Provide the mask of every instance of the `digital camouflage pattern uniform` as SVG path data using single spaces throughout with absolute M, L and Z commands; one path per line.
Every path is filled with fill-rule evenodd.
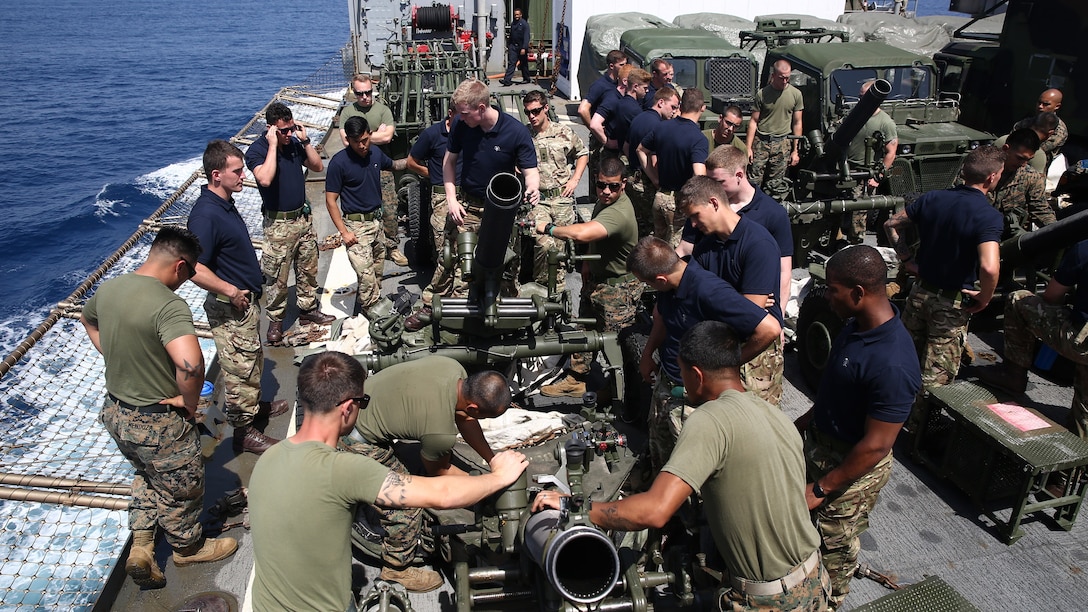
M 748 169 L 749 179 L 779 202 L 787 199 L 789 188 L 786 176 L 793 145 L 787 137 L 792 133 L 792 118 L 794 112 L 804 110 L 803 99 L 799 89 L 791 85 L 780 91 L 768 85 L 756 92 L 754 104 L 760 113 L 752 148 L 752 161 Z
M 154 530 L 161 524 L 167 540 L 174 550 L 182 550 L 202 542 L 203 533 L 199 518 L 203 505 L 204 481 L 205 477 L 198 432 L 195 425 L 174 411 L 158 414 L 146 414 L 124 408 L 107 396 L 103 404 L 100 418 L 121 452 L 137 468 L 132 483 L 132 501 L 128 509 L 130 530 Z
M 314 310 L 319 306 L 316 294 L 317 284 L 318 252 L 311 217 L 305 214 L 293 219 L 271 219 L 266 215 L 263 220 L 264 242 L 260 263 L 265 279 L 265 295 L 267 313 L 271 320 L 282 321 L 286 310 L 288 294 L 288 284 L 292 260 L 294 265 L 297 304 L 300 311 Z
M 381 526 L 387 531 L 382 540 L 382 560 L 384 564 L 395 569 L 405 568 L 413 563 L 421 539 L 423 508 L 404 508 L 396 509 L 375 506 L 375 510 L 382 517 Z M 370 457 L 398 474 L 411 475 L 396 456 L 393 448 L 368 443 L 345 435 L 340 441 L 340 446 L 352 452 Z
M 828 575 L 822 563 L 817 563 L 816 567 L 807 575 L 804 581 L 788 591 L 777 595 L 758 596 L 745 594 L 733 588 L 725 590 L 719 597 L 719 609 L 724 612 L 743 612 L 756 611 L 779 612 L 825 612 L 827 608 Z
M 1071 309 L 1065 305 L 1048 303 L 1030 291 L 1020 290 L 1011 294 L 1006 302 L 1005 313 L 1005 357 L 1011 362 L 1024 368 L 1030 368 L 1038 339 L 1075 364 L 1073 388 L 1074 394 L 1068 421 L 1068 428 L 1082 438 L 1088 439 L 1088 338 L 1088 327 L 1074 320 Z
M 534 225 L 553 223 L 558 226 L 566 226 L 575 223 L 574 198 L 562 196 L 562 190 L 573 175 L 573 167 L 579 157 L 590 155 L 588 149 L 582 140 L 569 126 L 550 121 L 548 127 L 540 133 L 530 131 L 537 152 L 541 199 L 533 209 Z M 534 252 L 534 281 L 546 286 L 548 276 L 547 263 L 548 251 L 554 248 L 561 251 L 565 248 L 564 241 L 545 234 L 537 234 Z M 557 282 L 558 290 L 562 291 L 565 285 L 563 278 L 566 274 L 560 274 Z
M 1056 155 L 1060 153 L 1061 149 L 1068 139 L 1069 135 L 1068 129 L 1064 121 L 1059 118 L 1055 132 L 1040 144 L 1040 149 L 1045 154 L 1046 160 L 1046 168 L 1050 165 Z M 1030 128 L 1034 121 L 1034 116 L 1020 120 L 1014 125 L 1013 130 L 1024 128 Z
M 358 221 L 350 219 L 345 215 L 343 221 L 348 231 L 355 234 L 357 242 L 347 249 L 348 259 L 357 275 L 358 281 L 357 302 L 360 308 L 365 310 L 381 299 L 381 283 L 387 247 L 379 237 L 382 230 L 380 219 Z
M 939 295 L 915 283 L 910 293 L 906 307 L 902 310 L 902 322 L 915 342 L 916 351 L 922 358 L 922 382 L 924 387 L 948 385 L 957 375 L 967 334 L 967 327 L 971 314 L 965 310 L 961 299 L 954 300 Z
M 246 311 L 239 311 L 228 302 L 220 302 L 214 293 L 209 292 L 204 305 L 217 351 L 224 388 L 225 413 L 230 425 L 235 428 L 243 427 L 252 423 L 259 409 L 260 387 L 263 364 L 263 351 L 259 334 L 260 310 L 257 300 L 253 300 Z
M 1045 176 L 1026 164 L 1009 177 L 1003 174 L 997 186 L 986 194 L 993 205 L 1005 215 L 1005 228 L 1004 237 L 1010 237 L 1014 229 L 1009 218 L 1011 213 L 1019 220 L 1019 226 L 1028 229 L 1028 224 L 1033 223 L 1040 227 L 1056 222 L 1056 217 L 1045 198 Z
M 821 551 L 823 555 L 823 564 L 830 574 L 831 590 L 829 601 L 833 609 L 839 608 L 847 596 L 861 548 L 860 534 L 867 530 L 869 525 L 869 514 L 877 502 L 880 491 L 890 478 L 893 456 L 891 452 L 882 459 L 868 472 L 853 483 L 845 491 L 827 498 L 826 502 L 812 511 L 813 520 L 821 536 Z M 805 435 L 805 453 L 809 479 L 814 482 L 842 464 L 852 447 L 821 433 L 814 427 L 809 427 Z

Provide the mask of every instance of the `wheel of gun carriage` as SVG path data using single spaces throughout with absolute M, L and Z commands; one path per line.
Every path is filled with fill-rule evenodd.
M 822 284 L 814 284 L 810 285 L 808 293 L 800 308 L 797 321 L 797 333 L 798 353 L 802 376 L 809 389 L 815 392 L 818 386 L 822 372 L 827 363 L 832 343 L 843 327 L 843 322 L 831 309 L 825 297 L 826 287 Z

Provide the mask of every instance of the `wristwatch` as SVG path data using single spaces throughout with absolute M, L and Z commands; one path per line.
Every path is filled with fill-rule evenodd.
M 822 499 L 827 497 L 826 492 L 822 488 L 818 482 L 819 481 L 814 481 L 813 486 L 813 494 L 815 498 Z
M 299 139 L 299 142 L 305 146 L 305 145 L 309 145 L 311 142 L 311 138 L 308 137 L 304 139 Z

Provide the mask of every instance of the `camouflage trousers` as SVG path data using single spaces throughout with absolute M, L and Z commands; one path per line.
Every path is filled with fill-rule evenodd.
M 358 242 L 347 249 L 348 258 L 358 277 L 357 304 L 364 310 L 376 303 L 381 297 L 381 283 L 386 253 L 386 247 L 380 236 L 381 228 L 378 220 L 366 221 L 356 221 L 344 218 L 343 222 L 349 231 L 355 234 Z
M 638 225 L 638 234 L 640 238 L 654 233 L 654 205 L 657 189 L 644 172 L 638 172 L 627 182 L 626 194 L 632 203 Z
M 580 317 L 585 318 L 593 317 L 596 321 L 596 330 L 603 331 L 620 332 L 634 324 L 644 285 L 642 282 L 632 276 L 629 280 L 618 284 L 598 283 L 584 287 L 579 310 Z M 571 370 L 584 375 L 589 372 L 589 365 L 592 361 L 592 353 L 574 353 L 571 359 Z
M 423 293 L 423 302 L 429 304 L 434 295 L 440 295 L 446 297 L 466 297 L 468 292 L 468 284 L 463 280 L 461 266 L 455 266 L 448 270 L 440 258 L 430 283 Z M 503 270 L 501 292 L 503 296 L 517 296 L 519 291 L 517 279 L 520 269 L 520 235 L 515 228 L 511 233 L 509 247 L 515 254 Z M 478 233 L 481 219 L 480 214 L 471 212 L 466 206 L 462 225 L 458 226 L 446 215 L 443 240 L 449 242 L 455 250 L 457 245 L 457 236 L 461 233 L 471 231 Z
M 265 283 L 264 294 L 269 320 L 282 322 L 287 304 L 289 275 L 294 267 L 297 304 L 300 311 L 309 311 L 318 307 L 316 292 L 317 283 L 318 253 L 312 222 L 308 215 L 289 220 L 274 220 L 264 217 L 264 244 L 260 263 Z
M 394 568 L 405 568 L 413 563 L 419 543 L 422 529 L 423 508 L 408 508 L 394 509 L 374 506 L 381 518 L 381 525 L 386 531 L 382 546 L 382 560 L 385 565 Z M 353 437 L 343 436 L 340 440 L 341 445 L 351 451 L 374 459 L 398 474 L 410 475 L 410 473 L 396 456 L 393 449 L 361 441 Z
M 430 224 L 436 255 L 436 261 L 441 261 L 445 242 L 445 227 L 448 216 L 448 208 L 445 194 L 443 189 L 436 192 L 429 186 L 425 189 L 431 189 L 430 201 L 431 203 L 431 211 Z
M 557 226 L 568 226 L 575 223 L 574 198 L 558 196 L 541 200 L 533 209 L 534 225 L 538 225 L 542 223 L 553 223 Z M 551 249 L 563 251 L 566 245 L 563 239 L 550 236 L 546 234 L 537 234 L 535 238 L 534 257 L 534 281 L 547 287 L 548 277 L 548 254 Z M 565 287 L 565 272 L 561 267 L 557 275 L 557 291 L 563 291 Z
M 925 387 L 942 386 L 951 382 L 957 375 L 966 338 L 970 314 L 962 308 L 961 301 L 939 295 L 922 287 L 920 281 L 914 284 L 902 314 L 902 322 L 912 337 L 921 362 L 922 383 Z
M 260 309 L 256 300 L 252 300 L 247 311 L 240 311 L 227 302 L 218 301 L 215 294 L 209 292 L 204 305 L 217 351 L 224 388 L 224 400 L 226 417 L 232 427 L 242 427 L 251 423 L 257 414 L 260 395 L 263 363 L 263 351 L 260 339 Z
M 124 408 L 107 396 L 103 404 L 100 419 L 121 452 L 135 469 L 132 485 L 132 501 L 129 507 L 129 526 L 131 530 L 153 530 L 160 525 L 167 540 L 175 550 L 194 545 L 202 540 L 203 534 L 199 517 L 203 508 L 205 476 L 197 428 L 175 411 L 159 414 L 145 414 Z
M 669 243 L 675 248 L 679 246 L 682 236 L 682 231 L 687 219 L 686 215 L 676 207 L 674 192 L 660 190 L 655 193 L 654 198 L 652 215 L 653 215 L 654 236 Z
M 382 204 L 382 226 L 387 252 L 399 248 L 399 235 L 398 230 L 399 214 L 399 199 L 395 187 L 395 180 L 392 172 L 381 172 Z
M 776 338 L 767 348 L 750 361 L 743 364 L 740 369 L 741 379 L 748 391 L 752 392 L 762 399 L 775 406 L 780 406 L 783 389 L 784 353 L 780 337 Z
M 658 374 L 653 390 L 649 412 L 647 433 L 649 454 L 652 469 L 655 474 L 666 464 L 674 448 L 684 422 L 696 408 L 687 405 L 684 394 L 684 387 L 668 377 L 662 368 Z
M 788 195 L 788 183 L 786 183 L 786 175 L 792 151 L 792 142 L 786 138 L 770 140 L 763 140 L 757 135 L 753 143 L 753 154 L 752 161 L 748 168 L 748 175 L 750 180 L 778 201 L 783 201 Z
M 719 597 L 719 609 L 723 612 L 763 611 L 772 612 L 823 612 L 827 611 L 828 593 L 828 576 L 823 563 L 817 563 L 800 584 L 785 592 L 775 595 L 749 595 L 733 588 L 726 589 Z
M 821 536 L 821 547 L 824 565 L 830 575 L 831 591 L 829 602 L 831 608 L 838 609 L 850 591 L 850 585 L 861 548 L 860 535 L 869 528 L 869 515 L 877 502 L 880 491 L 889 480 L 892 466 L 892 455 L 890 451 L 874 468 L 854 482 L 842 493 L 829 498 L 825 503 L 812 511 L 812 518 Z M 810 427 L 805 433 L 805 450 L 808 480 L 814 482 L 842 463 L 850 449 L 843 444 Z
M 1082 438 L 1088 439 L 1088 340 L 1081 335 L 1087 331 L 1086 326 L 1075 322 L 1072 317 L 1072 312 L 1067 306 L 1047 303 L 1031 292 L 1022 290 L 1012 293 L 1007 300 L 1005 310 L 1005 359 L 1024 368 L 1030 368 L 1038 339 L 1075 364 L 1073 388 L 1074 393 L 1068 421 L 1068 428 Z

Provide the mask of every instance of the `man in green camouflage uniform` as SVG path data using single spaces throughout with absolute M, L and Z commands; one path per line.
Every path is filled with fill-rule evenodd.
M 605 158 L 601 163 L 595 185 L 598 200 L 590 222 L 558 227 L 552 223 L 538 223 L 536 230 L 538 234 L 589 245 L 589 254 L 600 254 L 600 259 L 583 262 L 582 273 L 583 284 L 580 312 L 582 317 L 595 317 L 598 330 L 620 332 L 633 324 L 643 288 L 641 283 L 633 274 L 626 272 L 626 261 L 638 239 L 638 228 L 632 203 L 624 193 L 626 165 L 617 158 Z M 571 372 L 559 382 L 540 388 L 543 395 L 553 397 L 579 397 L 586 391 L 585 378 L 589 372 L 591 357 L 585 353 L 572 356 Z
M 1066 124 L 1056 114 L 1062 105 L 1063 95 L 1060 90 L 1051 88 L 1041 93 L 1037 103 L 1036 114 L 1025 118 L 1019 121 L 1013 126 L 1013 130 L 1024 128 L 1039 128 L 1039 120 L 1043 114 L 1053 114 L 1056 121 L 1052 127 L 1047 127 L 1045 135 L 1040 138 L 1044 139 L 1039 147 L 1046 157 L 1046 168 L 1050 165 L 1068 139 L 1069 133 Z
M 528 117 L 530 132 L 537 151 L 538 165 L 541 175 L 541 200 L 534 210 L 534 221 L 536 225 L 551 223 L 557 226 L 567 226 L 575 223 L 574 202 L 573 195 L 588 164 L 589 151 L 580 137 L 567 125 L 551 122 L 548 113 L 548 99 L 542 91 L 536 90 L 526 94 L 523 99 L 524 109 Z M 550 249 L 564 251 L 564 242 L 548 235 L 537 235 L 534 253 L 534 281 L 546 286 L 548 278 L 547 260 Z M 557 279 L 557 291 L 563 291 L 565 272 L 561 267 Z
M 911 337 L 886 294 L 887 267 L 877 249 L 862 245 L 841 250 L 827 262 L 827 297 L 831 310 L 848 321 L 834 341 L 813 407 L 795 423 L 804 434 L 809 482 L 805 496 L 814 522 L 821 535 L 823 560 L 832 581 L 831 608 L 838 608 L 847 596 L 860 550 L 860 536 L 868 527 L 868 517 L 889 477 L 892 464 L 891 449 L 921 387 L 921 376 Z
M 490 370 L 468 375 L 460 364 L 447 357 L 431 356 L 387 368 L 368 378 L 365 386 L 370 403 L 360 411 L 353 433 L 340 439 L 341 444 L 350 450 L 370 457 L 399 473 L 410 474 L 396 456 L 393 446 L 397 440 L 421 442 L 420 459 L 428 476 L 465 473 L 452 463 L 452 450 L 459 434 L 488 464 L 495 455 L 484 437 L 478 419 L 498 417 L 505 413 L 511 398 L 508 382 L 502 374 Z M 414 591 L 427 591 L 442 585 L 442 579 L 436 572 L 413 566 L 422 528 L 422 508 L 380 508 L 381 525 L 386 531 L 382 544 L 382 578 L 412 585 Z
M 383 103 L 377 101 L 378 95 L 376 84 L 369 73 L 355 74 L 350 85 L 356 100 L 341 110 L 339 122 L 341 139 L 345 148 L 349 146 L 344 127 L 348 119 L 354 116 L 360 116 L 366 119 L 372 130 L 371 144 L 379 147 L 383 153 L 392 158 L 390 144 L 395 134 L 395 124 L 391 109 Z M 399 266 L 408 266 L 407 258 L 399 249 L 398 222 L 398 197 L 396 193 L 394 178 L 391 173 L 383 173 L 381 180 L 383 205 L 382 214 L 382 224 L 386 249 L 389 260 Z
M 167 582 L 154 557 L 155 531 L 161 525 L 178 565 L 219 560 L 232 554 L 238 548 L 234 538 L 205 539 L 198 519 L 203 507 L 204 471 L 197 429 L 193 421 L 204 378 L 204 362 L 188 305 L 173 292 L 193 275 L 200 248 L 196 236 L 184 229 L 169 226 L 162 228 L 151 247 L 146 261 L 134 272 L 105 281 L 86 304 L 80 318 L 94 347 L 104 356 L 107 397 L 103 403 L 101 420 L 120 450 L 136 470 L 132 484 L 132 502 L 129 507 L 129 526 L 133 533 L 133 544 L 125 564 L 126 571 L 139 586 L 161 588 Z
M 1073 388 L 1074 392 L 1067 427 L 1082 438 L 1088 439 L 1088 239 L 1068 249 L 1041 297 L 1024 290 L 1013 292 L 1007 300 L 1005 310 L 1005 331 L 1004 364 L 1000 367 L 980 369 L 980 373 L 983 380 L 1002 389 L 1018 394 L 1025 393 L 1027 385 L 1027 375 L 1039 340 L 1075 364 Z M 1073 296 L 1067 305 L 1067 296 L 1072 292 Z
M 788 138 L 791 134 L 799 138 L 802 134 L 802 116 L 804 105 L 801 91 L 789 83 L 792 65 L 787 60 L 781 59 L 774 64 L 768 85 L 757 91 L 747 131 L 746 145 L 749 156 L 749 179 L 779 202 L 788 198 L 788 187 L 785 176 L 788 167 L 799 164 L 798 140 Z
M 1010 237 L 1019 229 L 1030 230 L 1032 223 L 1039 228 L 1054 222 L 1056 218 L 1045 197 L 1045 177 L 1033 168 L 1028 163 L 1036 153 L 1040 142 L 1036 132 L 1026 127 L 1015 131 L 997 143 L 1007 155 L 1000 182 L 987 195 L 990 201 L 1005 217 L 1005 231 L 1002 238 Z
M 739 376 L 742 344 L 727 324 L 706 320 L 693 326 L 680 341 L 678 360 L 687 396 L 699 407 L 692 415 L 668 461 L 648 490 L 611 503 L 594 500 L 587 513 L 590 521 L 601 528 L 629 531 L 651 528 L 662 529 L 693 494 L 698 494 L 704 505 L 707 526 L 725 570 L 718 610 L 781 610 L 819 612 L 826 611 L 827 574 L 820 562 L 819 535 L 811 522 L 802 496 L 798 494 L 805 485 L 805 464 L 801 436 L 785 414 L 745 390 Z M 535 497 L 532 510 L 560 507 L 562 494 L 546 490 Z

